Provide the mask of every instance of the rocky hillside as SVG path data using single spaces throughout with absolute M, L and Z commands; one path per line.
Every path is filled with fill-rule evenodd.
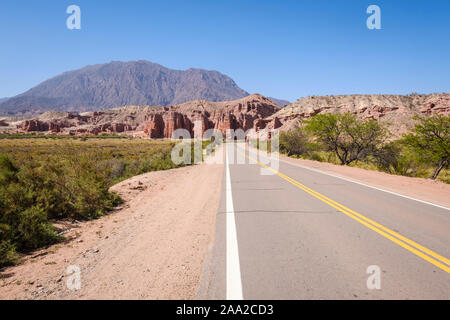
M 54 111 L 45 113 L 35 118 L 22 121 L 15 124 L 16 130 L 22 132 L 41 132 L 78 135 L 108 133 L 126 133 L 153 138 L 171 138 L 174 130 L 182 128 L 186 129 L 193 135 L 195 122 L 200 121 L 202 128 L 202 133 L 208 129 L 216 129 L 226 133 L 226 129 L 239 129 L 248 130 L 260 126 L 264 119 L 279 111 L 280 107 L 267 98 L 256 94 L 238 100 L 223 102 L 211 102 L 203 100 L 199 100 L 178 105 L 153 107 L 149 106 L 129 106 L 103 111 L 88 112 L 80 114 Z
M 129 105 L 157 105 L 166 106 L 201 99 L 211 101 L 228 101 L 244 97 L 249 94 L 237 86 L 231 78 L 216 71 L 210 71 L 198 69 L 189 69 L 184 71 L 168 69 L 160 65 L 146 61 L 138 61 L 134 62 L 118 62 L 89 66 L 78 70 L 67 72 L 46 81 L 24 93 L 0 103 L 0 114 L 7 115 L 36 115 L 50 110 L 78 112 L 99 110 Z
M 416 115 L 450 114 L 450 94 L 433 94 L 431 95 L 410 95 L 406 96 L 396 95 L 354 95 L 332 96 L 312 96 L 300 99 L 282 109 L 275 114 L 266 119 L 266 123 L 278 123 L 282 130 L 290 130 L 297 127 L 302 120 L 307 119 L 317 114 L 324 113 L 339 113 L 350 112 L 356 114 L 365 119 L 375 119 L 388 124 L 392 133 L 396 135 L 399 135 L 409 130 L 413 125 L 412 117 Z
M 339 113 L 350 112 L 356 114 L 364 119 L 374 119 L 388 124 L 391 131 L 396 137 L 412 128 L 414 122 L 412 118 L 417 115 L 450 114 L 450 94 L 416 95 L 403 96 L 393 95 L 359 95 L 337 96 L 314 96 L 301 99 L 281 109 L 273 100 L 256 94 L 237 100 L 222 102 L 211 102 L 204 100 L 199 100 L 171 106 L 130 106 L 101 111 L 79 113 L 52 111 L 28 120 L 13 122 L 8 118 L 0 119 L 0 127 L 3 131 L 40 132 L 77 135 L 88 134 L 113 133 L 123 133 L 154 138 L 171 138 L 174 130 L 181 128 L 187 129 L 193 135 L 195 122 L 200 121 L 203 132 L 208 129 L 217 129 L 225 133 L 227 129 L 256 129 L 251 133 L 256 137 L 257 130 L 262 138 L 266 137 L 269 129 L 291 130 L 300 126 L 301 121 L 321 113 Z

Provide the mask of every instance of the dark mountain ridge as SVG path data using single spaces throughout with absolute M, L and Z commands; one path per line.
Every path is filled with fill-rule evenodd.
M 51 110 L 60 111 L 73 111 L 78 112 L 98 110 L 130 105 L 154 105 L 167 106 L 195 100 L 226 101 L 242 98 L 250 94 L 239 88 L 231 78 L 217 71 L 210 71 L 201 69 L 173 70 L 151 62 L 141 60 L 130 62 L 114 62 L 88 66 L 77 70 L 66 72 L 41 83 L 37 86 L 19 95 L 0 103 L 0 113 L 11 115 L 24 114 L 36 114 Z
M 268 99 L 269 99 L 276 104 L 281 107 L 284 107 L 290 104 L 290 102 L 286 100 L 282 99 L 272 98 L 274 97 L 268 97 Z

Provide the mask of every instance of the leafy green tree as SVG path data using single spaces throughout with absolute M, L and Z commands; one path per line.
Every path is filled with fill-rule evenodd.
M 418 121 L 412 133 L 405 135 L 403 139 L 404 143 L 416 153 L 418 158 L 423 162 L 435 166 L 435 170 L 430 178 L 434 180 L 437 178 L 442 169 L 449 167 L 450 161 L 450 117 L 446 117 L 441 115 L 438 115 L 427 118 L 414 118 Z
M 295 131 L 281 132 L 279 140 L 280 151 L 287 154 L 289 156 L 297 155 L 301 155 L 307 153 L 310 149 L 308 138 L 306 134 L 299 128 Z
M 315 116 L 306 122 L 306 130 L 315 137 L 316 141 L 324 146 L 327 151 L 334 152 L 342 165 L 348 165 L 352 162 L 365 159 L 376 151 L 385 142 L 388 132 L 386 128 L 374 120 L 365 120 L 359 119 L 356 115 L 349 113 L 343 114 L 320 114 Z
M 395 140 L 385 144 L 374 152 L 372 160 L 379 170 L 392 174 L 396 174 L 406 176 L 416 176 L 425 170 L 420 164 L 415 153 L 404 147 L 403 140 Z

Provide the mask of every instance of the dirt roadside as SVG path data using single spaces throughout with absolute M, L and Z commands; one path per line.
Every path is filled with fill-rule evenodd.
M 215 221 L 221 194 L 223 165 L 212 165 L 202 164 L 168 171 L 154 172 L 135 177 L 114 186 L 113 190 L 118 191 L 126 201 L 123 207 L 106 216 L 94 221 L 80 223 L 75 221 L 68 226 L 70 231 L 65 234 L 68 242 L 55 245 L 25 258 L 23 264 L 3 270 L 0 280 L 0 299 L 195 299 L 200 281 L 203 264 L 208 247 L 214 240 Z M 69 266 L 80 267 L 81 289 L 73 292 L 67 288 L 66 281 L 71 277 L 65 273 Z

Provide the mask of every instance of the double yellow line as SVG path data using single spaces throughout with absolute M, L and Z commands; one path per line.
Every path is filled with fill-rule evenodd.
M 356 212 L 308 187 L 278 171 L 262 163 L 256 159 L 247 155 L 240 150 L 238 152 L 242 153 L 249 159 L 253 160 L 261 166 L 273 172 L 283 179 L 316 198 L 343 213 L 349 217 L 397 244 L 448 273 L 450 273 L 450 260 L 427 248 L 374 221 L 357 212 Z

